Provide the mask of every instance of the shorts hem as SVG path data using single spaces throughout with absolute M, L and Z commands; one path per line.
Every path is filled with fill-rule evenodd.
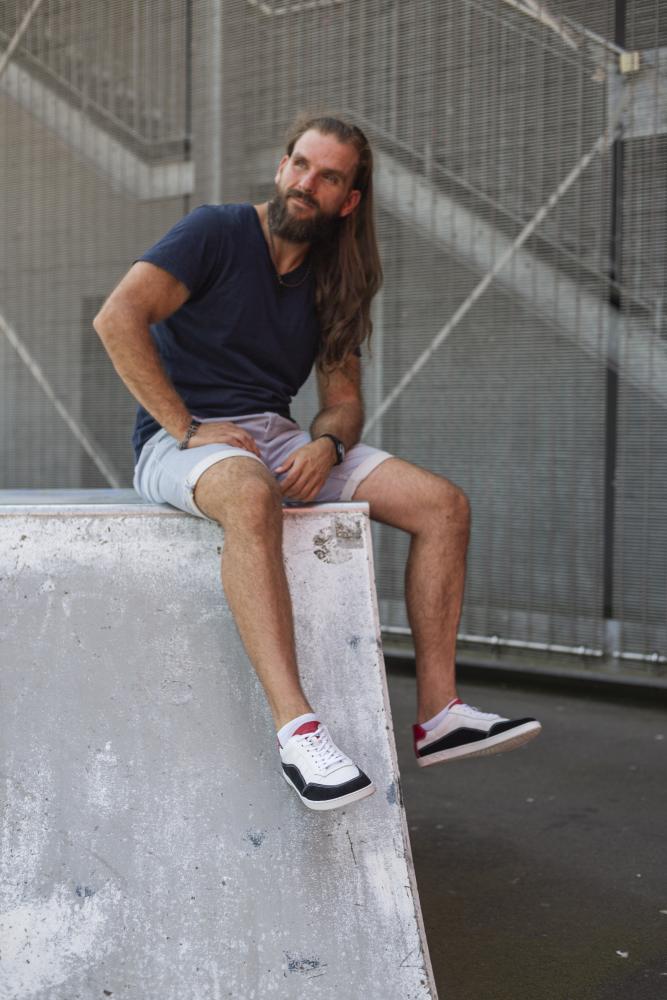
M 371 472 L 386 460 L 393 457 L 390 453 L 382 451 L 376 451 L 362 462 L 350 475 L 345 484 L 340 496 L 341 502 L 351 502 L 356 489 Z
M 263 460 L 248 450 L 226 446 L 224 450 L 206 456 L 190 469 L 185 478 L 185 484 L 191 507 L 191 513 L 211 521 L 211 518 L 199 509 L 194 500 L 194 494 L 197 483 L 205 471 L 214 465 L 228 458 L 235 457 L 240 457 L 253 459 L 266 467 Z

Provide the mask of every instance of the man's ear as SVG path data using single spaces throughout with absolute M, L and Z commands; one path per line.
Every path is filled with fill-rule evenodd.
M 289 157 L 286 153 L 281 159 L 278 166 L 274 180 L 278 184 L 280 177 L 281 173 L 285 165 L 289 161 Z
M 362 196 L 360 191 L 356 189 L 352 189 L 348 194 L 339 211 L 339 217 L 346 217 L 354 211 L 360 202 Z

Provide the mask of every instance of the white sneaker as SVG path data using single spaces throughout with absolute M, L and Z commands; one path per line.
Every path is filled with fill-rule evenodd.
M 414 746 L 419 766 L 424 767 L 449 760 L 493 754 L 514 749 L 534 738 L 541 732 L 541 725 L 537 720 L 530 718 L 510 720 L 495 714 L 483 712 L 458 700 L 451 705 L 444 718 L 434 729 L 428 731 L 418 724 L 413 726 Z
M 300 727 L 280 750 L 284 778 L 308 808 L 316 810 L 328 810 L 344 806 L 373 794 L 375 787 L 371 781 L 334 743 L 327 728 L 319 722 L 307 722 Z

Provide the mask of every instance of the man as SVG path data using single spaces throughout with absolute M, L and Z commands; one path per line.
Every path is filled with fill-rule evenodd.
M 458 700 L 455 683 L 455 641 L 462 604 L 470 509 L 464 493 L 447 480 L 359 442 L 364 417 L 360 386 L 360 346 L 371 336 L 370 303 L 382 280 L 373 222 L 371 149 L 361 130 L 336 117 L 322 116 L 297 121 L 277 170 L 275 195 L 269 204 L 202 206 L 177 224 L 129 270 L 96 317 L 95 326 L 119 374 L 140 405 L 134 437 L 136 456 L 135 488 L 148 500 L 167 503 L 219 523 L 225 529 L 221 579 L 244 645 L 262 683 L 275 721 L 284 777 L 309 809 L 332 809 L 372 794 L 373 782 L 336 745 L 302 689 L 296 660 L 292 612 L 282 558 L 282 501 L 367 501 L 373 518 L 411 533 L 406 576 L 406 602 L 415 644 L 418 697 L 415 749 L 419 765 L 510 749 L 540 733 L 535 719 L 507 720 L 467 706 Z M 289 403 L 316 363 L 322 405 L 307 435 L 289 417 Z

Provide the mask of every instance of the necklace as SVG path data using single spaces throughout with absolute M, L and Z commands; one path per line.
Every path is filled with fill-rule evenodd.
M 296 288 L 303 284 L 310 274 L 311 267 L 309 261 L 305 272 L 301 279 L 292 283 L 285 282 L 282 276 L 278 271 L 275 264 L 276 254 L 272 232 L 270 226 L 267 221 L 267 227 L 271 254 L 271 258 L 275 273 L 275 275 L 279 285 L 285 288 Z

